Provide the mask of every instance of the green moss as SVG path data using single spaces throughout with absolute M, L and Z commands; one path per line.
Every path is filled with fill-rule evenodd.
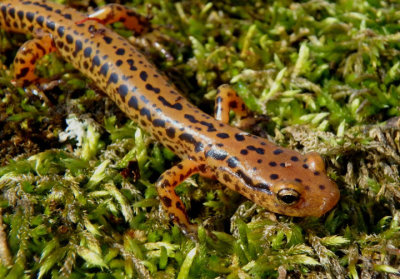
M 249 107 L 258 114 L 267 114 L 270 118 L 253 128 L 253 132 L 270 137 L 279 144 L 305 152 L 316 151 L 325 156 L 329 174 L 340 186 L 341 199 L 337 207 L 322 218 L 293 218 L 271 214 L 214 181 L 194 176 L 177 188 L 194 222 L 201 224 L 197 244 L 185 237 L 161 210 L 154 183 L 161 173 L 180 160 L 144 132 L 103 95 L 97 94 L 94 85 L 56 55 L 45 56 L 39 63 L 36 72 L 45 78 L 57 77 L 61 83 L 49 83 L 45 91 L 35 87 L 17 88 L 11 83 L 12 58 L 26 37 L 0 32 L 0 119 L 1 123 L 0 144 L 1 163 L 0 178 L 0 278 L 214 278 L 275 278 L 279 277 L 301 278 L 383 278 L 399 274 L 398 250 L 400 246 L 399 205 L 400 125 L 396 117 L 400 116 L 399 54 L 400 6 L 396 1 L 228 1 L 185 1 L 179 2 L 147 0 L 128 2 L 143 14 L 151 12 L 154 31 L 135 43 L 181 90 L 189 100 L 211 114 L 217 86 L 226 83 L 232 84 Z M 115 23 L 116 30 L 125 36 L 133 34 Z

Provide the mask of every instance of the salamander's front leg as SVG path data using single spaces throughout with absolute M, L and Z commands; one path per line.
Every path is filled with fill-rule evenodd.
M 93 13 L 89 14 L 87 18 L 77 23 L 81 23 L 87 20 L 95 20 L 105 25 L 110 24 L 117 22 L 123 23 L 126 28 L 134 31 L 138 35 L 143 33 L 147 31 L 150 27 L 149 18 L 145 17 L 122 5 L 118 4 L 107 4 L 107 5 L 95 9 Z
M 230 110 L 234 111 L 236 115 L 240 118 L 240 122 L 238 124 L 239 127 L 244 128 L 249 126 L 255 123 L 255 119 L 251 111 L 247 107 L 243 101 L 233 88 L 226 84 L 219 86 L 217 91 L 217 95 L 215 101 L 215 118 L 225 123 L 229 123 L 229 116 Z
M 24 43 L 18 51 L 14 60 L 14 76 L 18 86 L 25 86 L 29 84 L 38 79 L 38 77 L 35 73 L 35 65 L 36 61 L 45 55 L 56 50 L 54 42 L 50 35 L 46 35 L 48 34 L 42 36 L 28 41 Z
M 197 225 L 191 223 L 188 218 L 184 205 L 179 196 L 176 195 L 175 191 L 175 187 L 177 186 L 187 178 L 196 173 L 200 173 L 198 167 L 196 163 L 188 159 L 186 159 L 174 166 L 170 169 L 164 172 L 160 177 L 156 183 L 157 190 L 162 204 L 164 209 L 173 220 L 177 224 L 178 224 L 185 233 L 193 237 L 197 237 Z

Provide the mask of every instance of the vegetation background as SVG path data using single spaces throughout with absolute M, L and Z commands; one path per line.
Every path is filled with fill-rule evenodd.
M 112 27 L 142 50 L 181 90 L 188 99 L 209 114 L 213 114 L 213 100 L 218 86 L 224 83 L 232 84 L 253 112 L 269 116 L 252 128 L 252 132 L 301 152 L 317 151 L 325 157 L 329 174 L 340 186 L 341 199 L 336 208 L 322 218 L 295 218 L 271 214 L 216 182 L 193 176 L 178 188 L 193 220 L 202 225 L 198 243 L 186 238 L 161 210 L 154 183 L 161 173 L 180 160 L 154 140 L 124 115 L 95 85 L 55 54 L 44 57 L 36 67 L 41 76 L 54 79 L 40 87 L 16 88 L 12 83 L 12 61 L 18 48 L 27 38 L 23 35 L 0 32 L 0 257 L 0 278 L 329 278 L 394 278 L 399 275 L 400 237 L 399 212 L 400 186 L 400 121 L 400 3 L 396 1 L 360 0 L 338 1 L 313 0 L 309 1 L 169 1 L 143 0 L 122 3 L 151 16 L 153 31 L 135 39 L 120 23 Z M 106 4 L 103 0 L 63 2 L 83 11 Z M 206 230 L 215 232 L 211 238 Z

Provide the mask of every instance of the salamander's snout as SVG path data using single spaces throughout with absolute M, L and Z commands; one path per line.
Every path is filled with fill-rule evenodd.
M 310 171 L 313 172 L 313 178 L 314 178 L 311 182 L 312 187 L 308 186 L 309 191 L 307 191 L 308 200 L 315 205 L 309 205 L 311 210 L 308 215 L 311 216 L 315 216 L 319 217 L 332 209 L 336 205 L 340 198 L 340 192 L 336 183 L 329 178 L 326 174 L 325 164 L 322 158 L 317 152 L 311 152 L 305 155 L 305 163 L 307 164 Z

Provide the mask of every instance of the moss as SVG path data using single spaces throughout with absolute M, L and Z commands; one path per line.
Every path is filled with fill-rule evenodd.
M 94 85 L 56 55 L 45 56 L 38 65 L 38 73 L 45 78 L 57 77 L 60 82 L 46 83 L 49 88 L 16 88 L 11 84 L 12 58 L 25 37 L 0 32 L 1 67 L 0 72 L 0 152 L 1 156 L 0 181 L 0 278 L 217 278 L 325 278 L 388 278 L 399 274 L 398 250 L 400 245 L 399 206 L 400 125 L 399 42 L 399 4 L 395 1 L 261 1 L 184 1 L 180 2 L 145 0 L 124 3 L 135 6 L 142 14 L 151 13 L 154 31 L 133 41 L 181 90 L 186 97 L 211 115 L 216 88 L 223 83 L 231 83 L 249 107 L 258 114 L 268 114 L 269 122 L 262 121 L 253 128 L 253 133 L 269 137 L 278 143 L 304 152 L 317 151 L 325 156 L 329 174 L 340 186 L 341 200 L 335 209 L 322 218 L 293 218 L 271 214 L 216 182 L 198 177 L 189 178 L 178 189 L 192 219 L 201 224 L 197 244 L 185 237 L 176 226 L 172 226 L 160 207 L 154 182 L 161 173 L 180 160 L 144 132 L 103 95 L 98 93 Z M 116 30 L 128 38 L 132 33 L 115 24 Z M 86 10 L 85 4 L 69 1 L 71 5 Z

